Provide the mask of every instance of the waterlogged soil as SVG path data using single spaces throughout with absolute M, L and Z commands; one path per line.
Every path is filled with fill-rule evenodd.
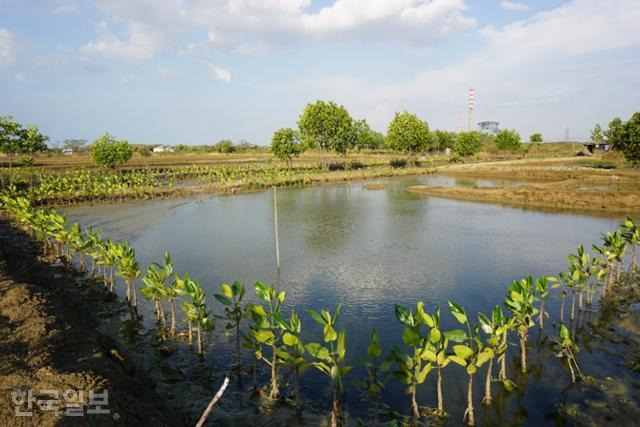
M 26 235 L 0 219 L 0 426 L 125 425 L 152 425 L 163 426 L 180 425 L 181 415 L 168 411 L 148 378 L 136 370 L 134 365 L 122 356 L 122 352 L 113 339 L 96 331 L 99 320 L 97 314 L 122 308 L 120 303 L 109 298 L 97 285 L 79 277 L 54 260 L 40 258 L 38 248 L 30 242 Z M 108 392 L 107 414 L 88 414 L 89 390 Z M 32 416 L 16 417 L 12 393 L 17 390 L 31 391 L 34 399 L 39 399 L 29 411 L 26 403 L 18 408 L 22 412 L 32 412 Z M 83 405 L 82 416 L 66 416 L 64 394 L 68 390 L 81 391 L 84 396 L 69 400 Z M 58 392 L 59 404 L 55 403 L 55 396 L 46 391 Z M 61 410 L 58 416 L 52 409 L 57 406 Z

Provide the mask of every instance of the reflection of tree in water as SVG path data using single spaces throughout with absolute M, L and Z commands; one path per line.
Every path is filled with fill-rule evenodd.
M 352 189 L 348 186 L 335 188 L 319 188 L 311 190 L 278 192 L 279 211 L 283 224 L 287 217 L 292 218 L 291 222 L 297 225 L 308 248 L 320 255 L 329 250 L 343 249 L 348 243 L 353 232 L 366 213 L 366 206 L 361 198 L 353 197 Z

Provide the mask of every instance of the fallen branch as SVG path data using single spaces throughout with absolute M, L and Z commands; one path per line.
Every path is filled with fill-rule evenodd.
M 225 379 L 222 385 L 209 404 L 201 416 L 195 427 L 202 427 L 213 409 L 213 408 L 217 402 L 222 396 L 228 385 L 229 381 L 228 376 L 225 376 Z

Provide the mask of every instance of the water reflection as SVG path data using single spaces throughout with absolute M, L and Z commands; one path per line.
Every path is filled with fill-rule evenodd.
M 423 299 L 429 311 L 443 306 L 443 328 L 454 328 L 455 322 L 446 309 L 448 299 L 463 304 L 474 320 L 478 311 L 487 311 L 502 301 L 508 282 L 526 275 L 554 275 L 566 267 L 565 256 L 581 243 L 587 246 L 597 241 L 601 232 L 614 228 L 620 219 L 545 213 L 528 210 L 434 198 L 408 193 L 405 189 L 411 185 L 449 181 L 453 185 L 469 185 L 449 177 L 430 176 L 387 180 L 387 188 L 374 191 L 364 189 L 360 183 L 299 189 L 278 190 L 281 258 L 282 272 L 276 275 L 271 191 L 229 197 L 206 197 L 199 201 L 159 201 L 67 210 L 71 220 L 103 228 L 107 236 L 130 239 L 144 268 L 152 262 L 161 260 L 164 249 L 171 253 L 176 269 L 198 278 L 210 295 L 224 282 L 277 282 L 287 293 L 285 308 L 334 309 L 339 302 L 344 303 L 341 325 L 347 329 L 350 362 L 354 363 L 358 351 L 365 351 L 370 329 L 376 327 L 384 350 L 401 344 L 401 328 L 393 316 L 393 304 L 409 305 Z M 496 399 L 505 403 L 492 406 L 487 415 L 499 424 L 518 423 L 527 418 L 529 423 L 543 422 L 551 404 L 557 400 L 560 392 L 556 378 L 566 376 L 560 363 L 548 363 L 532 354 L 529 387 L 520 394 L 499 394 Z M 466 391 L 466 374 L 459 369 L 447 369 L 444 375 L 445 405 L 455 420 L 461 419 Z M 231 339 L 218 331 L 211 336 L 211 346 L 217 350 L 208 355 L 208 361 L 224 366 L 232 349 Z M 325 384 L 325 378 L 310 370 L 302 384 L 306 398 L 318 399 L 328 390 L 316 384 Z M 389 382 L 383 399 L 397 410 L 407 410 L 408 402 L 399 383 Z M 347 404 L 354 413 L 365 411 L 366 405 L 360 401 L 358 391 L 348 385 Z M 435 383 L 430 379 L 420 388 L 419 399 L 430 404 L 435 401 Z M 320 339 L 319 331 L 303 313 L 303 338 Z M 555 317 L 559 311 L 559 300 L 550 297 L 546 307 Z M 480 401 L 482 381 L 477 381 L 476 395 Z M 545 411 L 532 411 L 537 406 L 545 407 Z M 363 374 L 358 367 L 353 376 Z

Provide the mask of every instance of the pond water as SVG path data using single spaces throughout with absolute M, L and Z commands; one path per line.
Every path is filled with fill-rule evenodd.
M 339 325 L 347 330 L 348 360 L 355 365 L 357 356 L 365 354 L 370 330 L 376 327 L 385 354 L 393 345 L 401 345 L 402 328 L 393 315 L 393 304 L 412 305 L 423 299 L 429 312 L 441 306 L 444 329 L 459 328 L 446 306 L 449 299 L 463 306 L 474 320 L 478 311 L 488 312 L 502 301 L 509 282 L 527 275 L 555 275 L 566 268 L 566 256 L 582 243 L 587 247 L 598 241 L 601 233 L 615 228 L 621 219 L 562 214 L 443 199 L 408 193 L 408 185 L 468 185 L 450 177 L 429 176 L 382 180 L 387 188 L 369 191 L 358 182 L 298 189 L 278 189 L 281 272 L 276 271 L 271 191 L 222 197 L 214 196 L 192 200 L 167 200 L 66 209 L 70 220 L 103 229 L 105 236 L 130 241 L 144 270 L 153 261 L 161 262 L 163 251 L 170 251 L 176 270 L 197 278 L 208 293 L 210 304 L 218 314 L 221 309 L 212 296 L 222 282 L 269 282 L 286 291 L 285 311 L 295 308 L 303 320 L 303 339 L 321 341 L 320 331 L 303 308 L 334 310 L 338 303 L 344 304 Z M 559 361 L 547 351 L 538 352 L 533 344 L 530 357 L 531 371 L 524 391 L 497 400 L 483 415 L 482 399 L 485 367 L 481 368 L 475 382 L 476 418 L 490 424 L 521 423 L 536 425 L 548 423 L 555 403 L 568 398 L 561 393 L 571 380 Z M 444 372 L 445 409 L 452 415 L 451 424 L 458 425 L 466 403 L 466 372 L 451 364 Z M 206 360 L 219 373 L 233 361 L 231 338 L 223 335 L 224 325 L 221 321 L 209 339 Z M 329 389 L 325 378 L 310 370 L 302 379 L 303 394 L 310 407 L 329 409 Z M 408 414 L 409 400 L 400 384 L 393 380 L 388 382 L 382 399 L 394 409 Z M 348 380 L 344 403 L 351 417 L 366 416 L 367 403 L 362 401 L 360 392 Z M 601 366 L 602 355 L 582 351 L 579 358 L 585 372 L 597 366 L 599 375 L 616 375 L 616 366 Z M 435 371 L 418 390 L 419 404 L 435 406 Z M 552 293 L 547 304 L 551 317 L 546 333 L 559 312 L 558 292 Z M 363 375 L 363 369 L 357 367 L 350 376 L 352 381 Z M 152 326 L 152 313 L 146 309 L 147 327 Z M 509 374 L 516 379 L 515 367 L 510 361 Z M 516 356 L 515 336 L 509 353 Z M 537 329 L 532 329 L 530 342 L 536 341 Z M 475 185 L 496 185 L 489 179 Z

